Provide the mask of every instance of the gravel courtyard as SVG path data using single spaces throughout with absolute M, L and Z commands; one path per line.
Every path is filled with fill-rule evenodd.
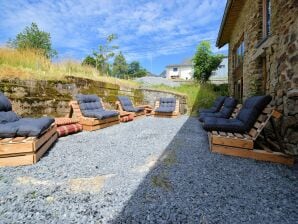
M 261 162 L 209 153 L 207 137 L 196 118 L 182 116 L 176 119 L 168 119 L 149 117 L 92 132 L 84 132 L 59 139 L 52 149 L 35 165 L 11 168 L 0 168 L 0 223 L 187 223 L 287 223 L 291 224 L 298 223 L 298 173 L 297 168 L 289 168 L 282 165 Z

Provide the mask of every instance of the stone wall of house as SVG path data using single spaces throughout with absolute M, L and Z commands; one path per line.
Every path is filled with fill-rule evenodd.
M 262 0 L 247 0 L 244 4 L 233 30 L 230 38 L 229 49 L 229 84 L 231 94 L 234 94 L 233 85 L 233 67 L 232 52 L 242 36 L 244 37 L 245 51 L 243 67 L 243 91 L 244 99 L 251 95 L 264 94 L 269 94 L 273 97 L 272 106 L 275 106 L 283 115 L 278 125 L 283 141 L 284 146 L 289 153 L 298 155 L 298 15 L 298 0 L 271 0 L 272 9 L 271 22 L 271 35 L 266 39 L 262 41 Z M 265 69 L 267 76 L 265 80 L 263 74 Z M 263 60 L 266 60 L 266 67 L 264 68 Z M 265 89 L 262 87 L 265 82 Z
M 37 80 L 26 80 L 12 79 L 0 80 L 0 91 L 4 93 L 11 101 L 13 106 L 13 110 L 21 116 L 30 116 L 37 117 L 47 115 L 56 117 L 61 116 L 65 116 L 70 112 L 69 101 L 75 99 L 75 95 L 79 93 L 86 94 L 95 94 L 101 97 L 107 109 L 115 109 L 115 103 L 118 95 L 123 95 L 128 96 L 133 100 L 136 105 L 141 104 L 149 104 L 154 106 L 155 100 L 161 97 L 177 97 L 181 103 L 181 112 L 183 113 L 187 111 L 186 97 L 184 96 L 166 92 L 146 89 L 135 89 L 127 88 L 114 84 L 96 81 L 88 79 L 69 76 L 64 81 L 52 80 L 45 81 Z

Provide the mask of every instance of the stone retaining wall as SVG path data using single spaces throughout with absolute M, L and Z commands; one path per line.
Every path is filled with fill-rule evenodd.
M 20 116 L 30 116 L 37 117 L 45 115 L 55 116 L 55 117 L 68 115 L 70 109 L 68 104 L 70 100 L 74 99 L 75 95 L 79 93 L 86 94 L 95 94 L 101 97 L 107 109 L 115 109 L 115 103 L 118 95 L 124 95 L 128 96 L 133 100 L 135 104 L 149 104 L 153 106 L 156 99 L 163 97 L 178 97 L 182 103 L 181 108 L 182 114 L 186 109 L 186 97 L 175 94 L 152 90 L 127 88 L 114 84 L 96 81 L 88 79 L 69 76 L 64 80 L 50 80 L 46 81 L 36 80 L 26 80 L 12 79 L 0 80 L 0 91 L 4 93 L 11 101 L 13 106 L 13 110 L 17 112 Z

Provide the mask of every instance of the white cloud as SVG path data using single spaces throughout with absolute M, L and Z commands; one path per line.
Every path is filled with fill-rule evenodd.
M 32 22 L 36 22 L 41 29 L 51 33 L 52 40 L 54 48 L 65 51 L 60 54 L 80 58 L 98 47 L 98 46 L 108 34 L 115 33 L 119 36 L 117 42 L 127 58 L 132 60 L 154 54 L 156 56 L 174 54 L 187 51 L 194 48 L 202 39 L 215 39 L 217 35 L 219 23 L 224 5 L 222 0 L 180 0 L 172 1 L 165 0 L 145 2 L 147 1 L 120 0 L 71 0 L 57 1 L 43 0 L 32 3 L 28 0 L 1 0 L 0 5 L 0 43 L 6 42 L 9 37 L 13 37 Z

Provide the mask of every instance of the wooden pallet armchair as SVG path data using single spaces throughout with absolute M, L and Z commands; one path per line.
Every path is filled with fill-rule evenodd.
M 79 123 L 83 126 L 83 130 L 88 131 L 92 131 L 108 127 L 120 123 L 119 118 L 119 114 L 116 115 L 108 118 L 100 119 L 93 117 L 88 117 L 84 116 L 81 109 L 78 101 L 70 101 L 69 106 L 70 104 L 70 110 L 69 117 L 73 118 L 77 118 L 81 121 Z M 104 105 L 101 99 L 95 95 L 83 95 L 86 96 L 92 96 L 95 100 L 91 103 L 93 103 L 99 107 L 97 108 L 102 108 L 104 111 L 105 109 Z
M 179 109 L 180 105 L 179 100 L 177 100 L 174 98 L 159 98 L 161 99 L 155 102 L 155 106 L 153 112 L 152 112 L 154 116 L 159 117 L 164 117 L 169 118 L 178 117 L 180 114 Z M 169 109 L 167 108 L 170 103 L 172 108 L 173 109 Z M 174 110 L 173 108 L 172 106 L 174 106 Z M 162 109 L 165 108 L 165 110 Z
M 141 117 L 145 115 L 145 107 L 149 105 L 143 105 L 135 106 L 129 98 L 130 97 L 122 96 L 118 96 L 118 99 L 115 104 L 116 104 L 116 108 L 119 112 L 121 114 L 129 113 L 133 114 L 135 118 Z
M 53 125 L 48 129 L 39 137 L 24 137 L 4 138 L 0 138 L 0 166 L 13 166 L 30 165 L 36 163 L 43 155 L 53 144 L 56 140 L 58 136 L 56 131 L 56 127 L 57 126 Z
M 0 128 L 1 132 L 0 137 L 0 166 L 11 166 L 30 165 L 36 163 L 42 156 L 53 144 L 57 138 L 56 126 L 54 123 L 54 119 L 45 117 L 36 119 L 32 118 L 21 118 L 16 115 L 12 110 L 11 104 L 7 97 L 0 93 L 0 110 L 1 114 L 0 117 L 1 121 Z
M 208 132 L 210 151 L 216 153 L 227 155 L 253 159 L 262 161 L 266 161 L 283 164 L 291 166 L 294 164 L 294 158 L 287 155 L 282 152 L 277 152 L 270 150 L 267 146 L 262 143 L 259 143 L 259 147 L 257 150 L 257 139 L 259 138 L 266 139 L 266 135 L 263 134 L 265 126 L 267 125 L 269 121 L 273 123 L 273 118 L 278 118 L 282 115 L 272 108 L 268 106 L 262 111 L 254 125 L 248 133 L 242 134 L 234 132 L 212 131 Z M 282 147 L 278 147 L 278 150 L 282 151 Z M 232 116 L 236 116 L 235 114 Z

